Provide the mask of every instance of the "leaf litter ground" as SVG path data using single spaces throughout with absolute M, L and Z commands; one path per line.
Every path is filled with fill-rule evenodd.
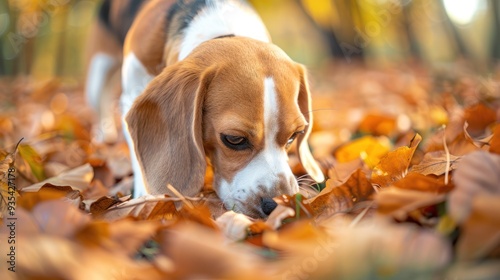
M 295 154 L 290 153 L 290 164 L 301 185 L 301 194 L 276 198 L 280 203 L 267 220 L 254 220 L 223 208 L 216 195 L 210 190 L 211 170 L 207 170 L 205 190 L 197 197 L 149 196 L 131 200 L 132 177 L 127 147 L 122 138 L 112 145 L 94 142 L 96 115 L 85 105 L 81 86 L 55 80 L 43 83 L 34 83 L 25 78 L 0 81 L 2 90 L 0 117 L 0 181 L 3 224 L 0 233 L 0 251 L 2 279 L 162 279 L 166 278 L 289 279 L 379 279 L 435 278 L 492 279 L 500 275 L 500 72 L 485 79 L 459 67 L 444 71 L 430 71 L 420 67 L 376 70 L 350 65 L 311 71 L 315 125 L 310 139 L 311 149 L 329 178 L 324 184 L 314 184 L 304 173 Z M 11 244 L 15 247 L 14 273 L 8 270 L 11 251 Z M 15 230 L 9 228 L 9 217 L 16 217 Z

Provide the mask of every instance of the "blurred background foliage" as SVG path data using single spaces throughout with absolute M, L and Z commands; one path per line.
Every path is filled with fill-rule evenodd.
M 422 62 L 426 65 L 433 66 L 463 61 L 480 73 L 488 73 L 497 67 L 500 57 L 500 1 L 496 0 L 250 0 L 268 27 L 275 43 L 284 49 L 292 58 L 313 68 L 338 63 L 362 63 L 371 66 L 387 66 L 404 63 Z M 85 61 L 86 37 L 101 0 L 0 0 L 0 76 L 29 75 L 37 80 L 57 77 L 82 82 L 85 76 Z

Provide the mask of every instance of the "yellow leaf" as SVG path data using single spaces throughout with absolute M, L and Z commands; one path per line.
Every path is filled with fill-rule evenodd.
M 40 155 L 38 154 L 34 148 L 29 145 L 25 144 L 19 145 L 18 149 L 20 154 L 23 159 L 29 166 L 33 174 L 38 181 L 43 181 L 41 180 L 47 179 L 46 178 L 43 166 L 43 162 Z
M 390 151 L 391 145 L 389 141 L 386 137 L 381 137 L 365 136 L 355 140 L 341 147 L 336 151 L 335 156 L 339 162 L 347 162 L 362 158 L 365 163 L 371 168 L 372 168 L 379 162 L 382 157 Z

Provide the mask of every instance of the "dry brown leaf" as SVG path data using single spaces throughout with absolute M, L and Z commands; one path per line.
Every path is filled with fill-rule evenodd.
M 417 165 L 411 166 L 411 172 L 419 173 L 424 175 L 428 175 L 433 174 L 437 176 L 445 174 L 446 170 L 451 171 L 456 169 L 457 163 L 460 161 L 461 157 L 452 155 L 449 155 L 449 162 L 448 160 L 446 152 L 442 151 L 437 151 L 435 152 L 430 152 L 425 154 L 423 160 Z
M 16 240 L 18 244 L 23 244 L 16 247 L 16 272 L 14 273 L 15 279 L 73 279 L 77 280 L 92 279 L 163 279 L 167 277 L 164 273 L 162 273 L 151 264 L 143 262 L 134 262 L 129 257 L 104 251 L 98 248 L 90 249 L 68 239 L 45 235 L 36 235 L 34 236 L 18 236 Z M 7 246 L 0 246 L 0 259 L 4 264 L 8 252 L 6 252 Z M 0 234 L 1 240 L 6 240 L 5 235 Z
M 404 177 L 406 174 L 412 158 L 415 151 L 422 138 L 419 134 L 416 134 L 408 146 L 399 147 L 395 150 L 390 152 L 382 158 L 373 170 L 371 179 L 372 183 L 381 187 L 386 187 L 398 180 Z
M 178 224 L 174 229 L 166 230 L 161 243 L 162 252 L 171 259 L 175 266 L 175 271 L 172 277 L 178 279 L 189 278 L 193 276 L 210 279 L 257 279 L 267 279 L 263 261 L 247 247 L 242 244 L 227 244 L 223 236 L 204 226 L 197 224 L 186 222 Z
M 282 278 L 289 279 L 294 277 L 298 278 L 319 279 L 414 279 L 424 275 L 431 275 L 448 266 L 452 259 L 452 251 L 449 242 L 437 233 L 419 228 L 410 224 L 401 224 L 397 225 L 378 220 L 374 220 L 361 223 L 353 227 L 348 224 L 342 226 L 330 227 L 330 237 L 317 245 L 309 248 L 309 252 L 294 256 L 296 260 L 287 266 Z
M 21 189 L 24 192 L 32 192 L 37 191 L 44 185 L 48 183 L 58 186 L 70 186 L 76 190 L 83 191 L 88 188 L 91 181 L 94 175 L 91 165 L 87 163 L 81 166 L 64 172 L 55 177 L 53 177 L 43 181 Z
M 445 182 L 445 176 L 425 175 L 414 172 L 409 172 L 404 178 L 400 180 L 393 183 L 393 186 L 402 189 L 406 189 L 420 191 L 436 193 L 446 193 L 450 191 L 454 188 L 454 184 L 451 182 Z
M 76 240 L 85 246 L 102 248 L 120 255 L 133 256 L 143 244 L 155 234 L 162 225 L 156 221 L 139 221 L 131 217 L 116 221 L 110 223 L 98 220 L 92 221 L 82 228 L 78 230 L 75 235 Z
M 335 186 L 339 186 L 346 182 L 355 171 L 364 167 L 364 164 L 360 157 L 357 159 L 349 162 L 341 163 L 335 163 L 327 172 L 330 183 Z
M 178 215 L 175 203 L 178 199 L 173 199 L 165 195 L 159 195 L 155 196 L 149 195 L 129 200 L 112 206 L 105 211 L 99 214 L 99 218 L 108 221 L 118 220 L 128 216 L 135 217 L 141 220 L 154 219 L 160 219 L 171 220 Z M 101 207 L 109 202 L 104 199 L 100 203 L 104 203 L 98 207 Z
M 469 125 L 466 121 L 464 124 L 464 135 L 467 140 L 475 145 L 476 147 L 481 148 L 489 143 L 492 137 L 492 135 L 491 134 L 485 135 L 487 136 L 481 135 L 483 137 L 479 138 L 476 138 L 470 135 L 468 128 Z
M 40 228 L 41 232 L 51 235 L 68 238 L 73 236 L 75 232 L 90 222 L 90 216 L 81 211 L 73 205 L 67 202 L 59 200 L 52 200 L 38 203 L 32 210 L 33 216 Z
M 478 195 L 473 200 L 471 207 L 471 213 L 468 218 L 464 221 L 461 227 L 461 232 L 457 246 L 457 256 L 460 261 L 464 261 L 479 260 L 487 256 L 494 251 L 500 249 L 500 195 L 491 196 L 487 195 Z M 497 255 L 493 257 L 499 257 Z
M 34 192 L 22 192 L 20 197 L 17 201 L 17 205 L 31 211 L 37 204 L 45 201 L 63 199 L 77 207 L 80 207 L 82 200 L 79 191 L 74 190 L 70 187 L 66 186 L 56 186 L 49 184 L 44 184 L 38 191 Z
M 327 180 L 327 185 L 318 196 L 308 200 L 306 202 L 311 208 L 315 216 L 329 216 L 339 212 L 345 212 L 351 210 L 356 203 L 370 199 L 371 195 L 375 192 L 373 187 L 362 170 L 358 168 L 345 183 L 338 187 L 331 184 Z
M 459 223 L 463 222 L 467 218 L 470 213 L 474 197 L 481 195 L 489 196 L 493 195 L 500 196 L 500 155 L 493 154 L 483 151 L 477 151 L 463 157 L 454 174 L 453 181 L 456 187 L 450 194 L 448 206 L 448 210 L 451 216 Z
M 401 189 L 393 187 L 382 189 L 376 194 L 375 199 L 377 206 L 377 212 L 383 215 L 389 215 L 399 221 L 405 221 L 408 217 L 410 212 L 425 207 L 435 205 L 444 201 L 446 197 L 442 194 L 437 195 L 433 193 Z
M 90 213 L 96 217 L 100 217 L 101 214 L 113 206 L 124 202 L 124 200 L 106 196 L 99 198 L 90 204 L 89 211 Z

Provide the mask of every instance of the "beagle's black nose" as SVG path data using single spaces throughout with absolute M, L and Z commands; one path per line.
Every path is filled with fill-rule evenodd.
M 271 198 L 262 198 L 261 205 L 262 210 L 265 215 L 269 215 L 277 206 L 278 204 Z

